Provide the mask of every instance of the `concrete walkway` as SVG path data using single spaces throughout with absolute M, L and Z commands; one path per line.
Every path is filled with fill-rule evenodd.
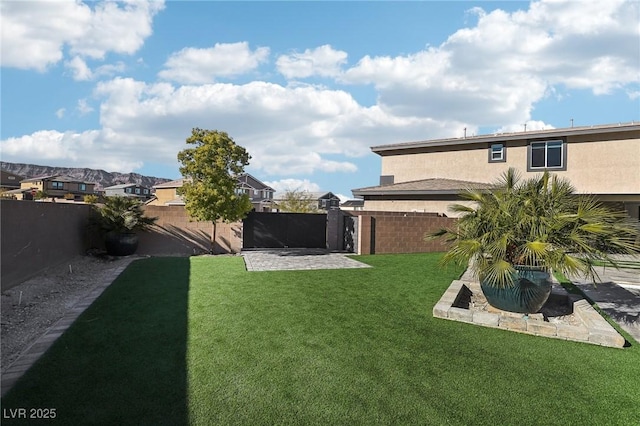
M 605 268 L 595 268 L 602 282 L 594 285 L 592 281 L 582 278 L 572 278 L 572 282 L 591 300 L 595 303 L 640 344 L 640 269 L 623 269 L 617 270 L 611 267 Z
M 267 271 L 290 270 L 344 269 L 353 268 L 367 268 L 371 266 L 347 257 L 347 253 L 337 253 L 322 249 L 263 249 L 261 250 L 248 250 L 241 253 L 244 259 L 246 267 L 248 271 Z

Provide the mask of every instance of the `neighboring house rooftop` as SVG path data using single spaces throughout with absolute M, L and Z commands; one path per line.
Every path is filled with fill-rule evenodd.
M 436 194 L 450 194 L 455 195 L 467 189 L 479 189 L 481 190 L 490 188 L 490 184 L 486 183 L 447 179 L 435 178 L 418 180 L 387 185 L 381 185 L 356 189 L 351 190 L 354 196 L 373 195 L 389 195 L 394 194 L 398 195 L 419 194 L 427 195 Z
M 49 180 L 53 180 L 61 182 L 75 182 L 89 184 L 94 184 L 94 182 L 86 182 L 80 179 L 74 178 L 70 176 L 60 175 L 49 175 L 47 176 L 43 176 L 26 179 L 22 180 L 21 183 L 35 182 L 40 181 Z
M 129 187 L 133 187 L 138 186 L 138 184 L 132 183 L 127 183 L 125 184 L 120 184 L 114 185 L 107 187 L 104 188 L 104 190 L 111 189 L 123 189 Z
M 315 199 L 329 198 L 333 198 L 336 197 L 337 199 L 337 196 L 331 192 L 325 191 L 318 191 L 316 192 L 308 192 L 309 195 Z
M 399 143 L 380 145 L 371 147 L 372 151 L 380 155 L 389 154 L 396 150 L 414 149 L 443 146 L 451 146 L 478 143 L 482 143 L 495 142 L 509 140 L 527 140 L 539 138 L 559 137 L 573 135 L 582 135 L 612 133 L 626 131 L 640 130 L 640 123 L 633 122 L 629 123 L 624 123 L 600 125 L 573 127 L 530 131 L 499 133 L 484 135 L 455 138 L 438 139 Z
M 362 199 L 350 199 L 352 200 L 348 200 L 340 204 L 341 207 L 360 207 L 364 206 L 364 200 Z
M 238 181 L 244 186 L 249 187 L 253 189 L 260 190 L 266 190 L 275 191 L 273 188 L 265 184 L 261 181 L 248 173 L 243 173 L 238 176 Z
M 0 172 L 0 188 L 14 189 L 20 187 L 20 183 L 25 177 L 2 169 Z

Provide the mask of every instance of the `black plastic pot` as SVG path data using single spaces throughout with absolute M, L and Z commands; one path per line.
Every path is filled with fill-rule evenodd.
M 106 235 L 105 244 L 107 254 L 114 256 L 125 256 L 134 254 L 136 252 L 138 245 L 138 235 L 131 233 L 121 233 L 111 232 Z
M 547 300 L 551 292 L 552 284 L 549 273 L 542 268 L 526 266 L 513 266 L 516 270 L 514 278 L 514 285 L 509 287 L 500 288 L 481 281 L 481 288 L 489 304 L 494 307 L 502 310 L 519 313 L 535 313 L 539 311 Z

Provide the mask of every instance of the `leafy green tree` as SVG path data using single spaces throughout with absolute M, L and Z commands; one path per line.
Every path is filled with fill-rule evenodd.
M 98 202 L 98 198 L 96 195 L 92 194 L 88 194 L 84 196 L 84 202 L 88 204 L 95 204 Z
M 305 213 L 313 213 L 318 211 L 317 202 L 309 192 L 297 189 L 293 190 L 287 190 L 282 198 L 278 200 L 278 209 L 284 212 Z
M 178 194 L 183 195 L 188 213 L 193 218 L 203 221 L 211 221 L 213 225 L 211 240 L 211 252 L 214 252 L 216 236 L 216 222 L 220 220 L 230 222 L 242 219 L 251 209 L 252 205 L 248 195 L 237 190 L 237 178 L 244 171 L 244 167 L 249 164 L 250 156 L 244 148 L 236 144 L 226 132 L 194 128 L 190 137 L 185 140 L 187 144 L 193 146 L 179 152 L 177 157 L 181 164 L 180 171 L 185 180 L 182 187 L 178 189 Z

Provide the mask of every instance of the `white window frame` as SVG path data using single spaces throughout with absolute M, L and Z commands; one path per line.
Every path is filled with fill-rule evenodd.
M 489 146 L 489 151 L 488 155 L 489 155 L 488 161 L 491 162 L 505 162 L 506 160 L 506 147 L 504 143 L 494 143 Z M 499 157 L 495 158 L 494 154 L 499 154 Z M 494 150 L 494 146 L 495 148 L 499 147 L 501 149 L 497 150 Z

